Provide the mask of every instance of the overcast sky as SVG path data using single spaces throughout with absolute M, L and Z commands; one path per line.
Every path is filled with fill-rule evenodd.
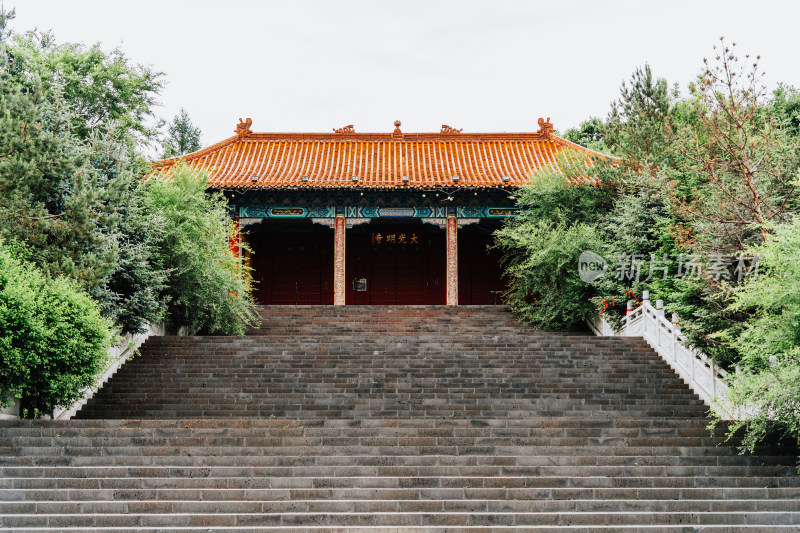
M 561 132 L 591 116 L 605 117 L 623 79 L 628 79 L 634 68 L 648 62 L 656 74 L 684 88 L 697 75 L 720 35 L 738 43 L 740 53 L 760 54 L 769 87 L 780 81 L 800 87 L 800 48 L 797 44 L 800 3 L 794 0 L 774 1 L 534 1 L 282 1 L 142 0 L 119 2 L 104 0 L 2 0 L 6 8 L 16 7 L 15 32 L 36 28 L 53 31 L 58 41 L 100 43 L 106 48 L 121 47 L 129 58 L 165 73 L 168 84 L 161 94 L 159 114 L 169 119 L 183 106 L 202 130 L 204 146 L 231 136 L 239 117 L 252 117 L 254 131 L 326 131 L 352 123 L 357 131 L 391 132 L 394 120 L 402 120 L 404 132 L 438 131 L 442 123 L 469 131 L 536 131 L 538 116 L 548 117 Z

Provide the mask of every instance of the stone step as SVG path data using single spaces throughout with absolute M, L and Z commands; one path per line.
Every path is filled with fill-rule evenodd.
M 619 438 L 684 438 L 724 437 L 723 429 L 717 427 L 712 433 L 701 427 L 654 427 L 650 426 L 614 427 L 540 427 L 536 428 L 522 427 L 474 427 L 438 428 L 397 427 L 321 427 L 286 424 L 282 426 L 259 428 L 169 428 L 146 430 L 139 428 L 128 428 L 120 429 L 59 427 L 39 428 L 29 431 L 18 428 L 0 429 L 0 446 L 12 445 L 15 438 L 24 436 L 29 444 L 90 445 L 120 443 L 134 438 L 141 444 L 145 438 L 159 444 L 189 442 L 189 439 L 206 444 L 218 441 L 219 444 L 237 444 L 248 438 L 271 438 L 294 437 L 330 439 L 343 438 L 361 439 L 366 438 L 414 438 L 437 439 L 467 438 L 472 439 L 501 439 L 610 437 Z
M 136 467 L 176 468 L 195 467 L 211 468 L 226 467 L 320 466 L 350 467 L 361 466 L 423 467 L 430 466 L 459 466 L 466 467 L 483 466 L 504 467 L 527 466 L 654 466 L 669 467 L 692 466 L 705 467 L 755 465 L 793 465 L 797 459 L 793 454 L 741 456 L 732 451 L 724 455 L 692 455 L 688 452 L 683 455 L 654 454 L 646 455 L 584 455 L 578 450 L 570 454 L 549 454 L 518 456 L 399 455 L 387 456 L 365 455 L 302 455 L 241 456 L 235 455 L 163 456 L 110 456 L 103 459 L 92 456 L 64 456 L 62 461 L 52 461 L 52 457 L 39 458 L 27 457 L 12 461 L 12 456 L 0 457 L 2 461 L 11 466 L 0 466 L 0 474 L 7 472 L 8 477 L 36 477 L 35 471 L 42 476 L 57 470 L 64 477 L 77 477 L 70 472 L 84 472 L 89 478 L 88 470 L 120 467 L 124 471 L 136 472 Z
M 271 481 L 283 478 L 310 478 L 315 482 L 329 478 L 349 478 L 362 480 L 366 478 L 415 478 L 414 483 L 429 487 L 435 478 L 506 479 L 515 486 L 522 482 L 529 483 L 525 478 L 581 478 L 600 477 L 620 479 L 641 478 L 664 476 L 672 478 L 710 476 L 721 478 L 791 476 L 795 473 L 794 465 L 772 466 L 615 466 L 567 466 L 470 467 L 462 466 L 417 467 L 333 467 L 329 466 L 243 467 L 151 468 L 125 469 L 95 468 L 77 475 L 73 472 L 66 476 L 53 472 L 45 471 L 34 477 L 9 476 L 0 480 L 0 488 L 13 489 L 104 488 L 134 488 L 162 486 L 177 488 L 205 487 L 211 478 L 216 483 L 225 483 L 227 487 L 248 486 L 270 486 Z
M 573 526 L 567 525 L 545 526 L 506 526 L 502 525 L 484 526 L 403 526 L 399 528 L 395 526 L 300 526 L 270 526 L 266 531 L 301 533 L 340 533 L 356 531 L 362 533 L 451 533 L 464 531 L 478 533 L 495 533 L 512 531 L 520 533 L 592 533 L 598 531 L 615 531 L 657 533 L 685 533 L 690 526 L 676 525 L 613 525 Z M 10 533 L 21 532 L 30 532 L 101 531 L 105 533 L 140 533 L 144 531 L 154 531 L 192 533 L 224 532 L 229 533 L 252 533 L 265 531 L 264 526 L 212 526 L 190 527 L 179 526 L 175 527 L 164 526 L 156 528 L 132 527 L 107 527 L 69 528 L 38 526 L 33 528 L 17 527 L 7 529 Z M 724 526 L 704 525 L 701 530 L 705 533 L 797 533 L 796 526 L 746 525 Z
M 273 501 L 370 499 L 375 500 L 426 500 L 461 499 L 476 500 L 566 501 L 579 499 L 606 500 L 628 499 L 666 501 L 682 501 L 698 499 L 728 500 L 743 499 L 757 502 L 800 498 L 800 487 L 680 487 L 500 487 L 390 487 L 256 488 L 171 488 L 113 489 L 40 489 L 36 490 L 0 489 L 0 501 L 14 502 L 61 501 L 128 501 L 151 500 L 166 501 L 191 499 L 197 501 L 215 500 L 234 501 L 264 500 Z
M 120 466 L 223 465 L 268 465 L 276 459 L 288 461 L 300 456 L 306 461 L 331 461 L 335 459 L 318 459 L 322 457 L 334 457 L 337 462 L 348 449 L 292 448 L 277 448 L 268 453 L 256 448 L 230 450 L 220 447 L 201 448 L 149 448 L 140 455 L 109 455 L 107 450 L 89 451 L 83 454 L 72 453 L 72 450 L 60 449 L 54 453 L 38 456 L 28 455 L 20 458 L 20 450 L 11 450 L 12 455 L 0 456 L 0 466 L 35 466 L 43 468 L 50 466 Z M 352 449 L 348 457 L 353 457 L 352 461 L 374 461 L 374 457 L 389 456 L 405 464 L 423 457 L 426 465 L 432 461 L 443 465 L 459 457 L 467 457 L 472 462 L 484 464 L 491 461 L 513 461 L 520 465 L 539 465 L 550 455 L 537 450 L 517 459 L 511 459 L 515 454 L 492 449 L 458 448 L 443 450 L 436 454 L 414 448 L 371 447 L 367 449 Z M 616 449 L 610 448 L 597 450 L 593 448 L 580 451 L 585 465 L 595 461 L 599 464 L 618 464 L 624 461 L 626 452 L 633 465 L 635 458 L 647 453 L 660 454 L 662 450 L 650 448 Z M 736 457 L 735 453 L 729 450 L 711 454 L 705 446 L 697 448 L 669 449 L 663 451 L 664 456 L 681 458 L 672 460 L 676 465 L 693 465 L 707 457 Z M 777 450 L 781 455 L 773 455 L 777 464 L 792 464 L 793 456 L 784 450 Z M 566 457 L 572 454 L 564 450 L 557 450 L 553 456 Z M 250 457 L 242 458 L 243 453 L 250 453 Z M 754 464 L 760 464 L 757 458 L 752 460 Z
M 599 476 L 495 476 L 389 476 L 344 476 L 241 478 L 215 478 L 212 482 L 202 478 L 180 478 L 180 487 L 174 478 L 160 478 L 59 479 L 60 487 L 3 488 L 0 498 L 6 500 L 25 495 L 40 497 L 47 493 L 61 489 L 146 491 L 153 494 L 147 498 L 159 499 L 155 494 L 162 489 L 168 491 L 182 488 L 193 489 L 211 489 L 221 485 L 229 489 L 270 488 L 291 489 L 358 488 L 507 488 L 560 488 L 583 489 L 606 488 L 693 488 L 697 487 L 734 488 L 792 487 L 800 489 L 800 480 L 795 476 L 769 474 L 765 476 L 722 476 L 711 479 L 699 478 L 693 475 L 662 477 L 628 475 L 619 477 Z
M 275 307 L 260 308 L 260 325 L 244 337 L 152 337 L 72 421 L 0 421 L 0 529 L 14 531 L 359 531 L 363 532 L 542 531 L 756 532 L 800 530 L 800 477 L 795 474 L 798 449 L 772 442 L 742 457 L 735 447 L 738 437 L 724 443 L 724 430 L 707 431 L 706 407 L 641 338 L 595 338 L 584 334 L 534 331 L 516 322 L 503 307 Z
M 595 526 L 642 525 L 664 525 L 703 526 L 707 524 L 746 525 L 800 525 L 800 512 L 741 511 L 737 512 L 706 512 L 612 511 L 575 513 L 563 512 L 399 512 L 339 512 L 317 513 L 290 512 L 278 513 L 151 513 L 143 514 L 89 513 L 80 515 L 40 514 L 34 516 L 0 515 L 0 527 L 13 527 L 39 525 L 49 527 L 102 527 L 107 526 L 168 527 L 227 526 L 300 526 L 313 523 L 318 526 L 446 526 L 450 527 L 471 526 L 530 526 L 562 524 Z
M 535 411 L 518 410 L 505 412 L 455 410 L 444 413 L 440 410 L 419 411 L 415 410 L 388 409 L 373 413 L 368 413 L 352 410 L 346 411 L 340 408 L 326 409 L 279 409 L 275 408 L 252 410 L 243 408 L 233 409 L 146 409 L 135 413 L 125 410 L 89 408 L 80 417 L 90 417 L 111 419 L 118 418 L 126 419 L 136 414 L 143 417 L 164 418 L 203 417 L 227 420 L 231 417 L 290 417 L 311 416 L 348 418 L 356 420 L 368 417 L 378 419 L 392 419 L 400 417 L 459 418 L 477 420 L 487 420 L 501 416 L 517 417 L 526 415 L 562 417 L 573 416 L 577 418 L 583 418 L 587 416 L 596 416 L 600 418 L 613 418 L 627 416 L 634 412 L 630 410 L 615 410 L 605 409 L 557 410 L 539 409 Z M 685 408 L 677 411 L 654 408 L 637 412 L 643 416 L 653 416 L 664 415 L 678 417 L 685 417 L 692 413 Z M 704 414 L 705 410 L 698 406 L 693 412 L 697 416 Z
M 361 429 L 379 430 L 383 428 L 400 431 L 408 429 L 445 429 L 455 431 L 463 429 L 504 429 L 593 428 L 652 428 L 656 429 L 705 428 L 709 422 L 706 418 L 636 417 L 608 419 L 585 418 L 529 417 L 521 418 L 508 417 L 481 421 L 463 420 L 403 418 L 383 420 L 357 420 L 302 418 L 285 419 L 273 418 L 256 419 L 250 418 L 232 418 L 225 421 L 209 420 L 204 418 L 158 419 L 123 419 L 109 420 L 85 419 L 28 421 L 15 419 L 7 420 L 0 419 L 0 436 L 7 432 L 42 433 L 101 430 L 106 431 L 132 431 L 139 435 L 142 431 L 168 430 L 189 433 L 200 431 L 230 431 L 255 429 L 288 430 L 300 430 L 312 428 Z
M 241 501 L 219 500 L 113 500 L 18 502 L 0 501 L 0 515 L 23 514 L 67 514 L 112 513 L 128 514 L 135 513 L 228 513 L 233 512 L 260 513 L 304 512 L 309 513 L 350 512 L 519 512 L 643 512 L 655 510 L 662 512 L 751 512 L 756 510 L 770 512 L 800 512 L 800 502 L 796 499 L 775 499 L 766 501 L 758 507 L 756 501 L 749 499 L 721 500 L 712 499 L 672 500 L 623 499 L 519 500 L 422 499 L 380 500 L 369 499 L 329 500 L 311 499 L 307 500 L 245 500 Z

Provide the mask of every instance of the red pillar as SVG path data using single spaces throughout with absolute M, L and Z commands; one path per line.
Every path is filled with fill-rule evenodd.
M 346 297 L 345 266 L 345 217 L 341 216 L 335 217 L 334 252 L 334 305 L 345 305 Z
M 458 258 L 457 235 L 458 223 L 456 217 L 447 217 L 446 241 L 447 251 L 446 262 L 447 260 L 446 273 L 446 304 L 454 306 L 458 305 Z
M 229 246 L 231 250 L 236 257 L 240 257 L 240 240 L 241 238 L 239 230 L 239 217 L 235 216 L 230 222 L 232 224 L 233 228 L 231 235 L 229 239 Z

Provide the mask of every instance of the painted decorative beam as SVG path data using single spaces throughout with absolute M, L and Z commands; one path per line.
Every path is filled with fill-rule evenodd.
M 285 218 L 332 218 L 339 216 L 364 219 L 379 218 L 446 218 L 450 216 L 472 219 L 479 218 L 504 218 L 518 216 L 520 209 L 513 207 L 468 206 L 452 207 L 421 207 L 347 206 L 342 207 L 332 206 L 310 207 L 292 206 L 246 205 L 235 205 L 234 212 L 240 219 Z

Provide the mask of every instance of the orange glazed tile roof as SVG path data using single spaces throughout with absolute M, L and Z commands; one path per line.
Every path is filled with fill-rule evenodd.
M 251 120 L 240 120 L 236 135 L 203 149 L 183 156 L 155 162 L 149 177 L 169 177 L 176 163 L 182 158 L 190 168 L 210 171 L 209 186 L 215 188 L 367 188 L 378 189 L 401 188 L 415 189 L 437 187 L 482 188 L 515 186 L 525 184 L 533 172 L 543 167 L 559 168 L 555 154 L 573 155 L 582 158 L 589 164 L 589 156 L 608 157 L 556 136 L 549 122 L 539 118 L 540 131 L 531 133 L 464 133 L 444 125 L 440 133 L 402 133 L 398 122 L 393 133 L 356 133 L 351 125 L 328 133 L 256 133 L 250 131 Z

